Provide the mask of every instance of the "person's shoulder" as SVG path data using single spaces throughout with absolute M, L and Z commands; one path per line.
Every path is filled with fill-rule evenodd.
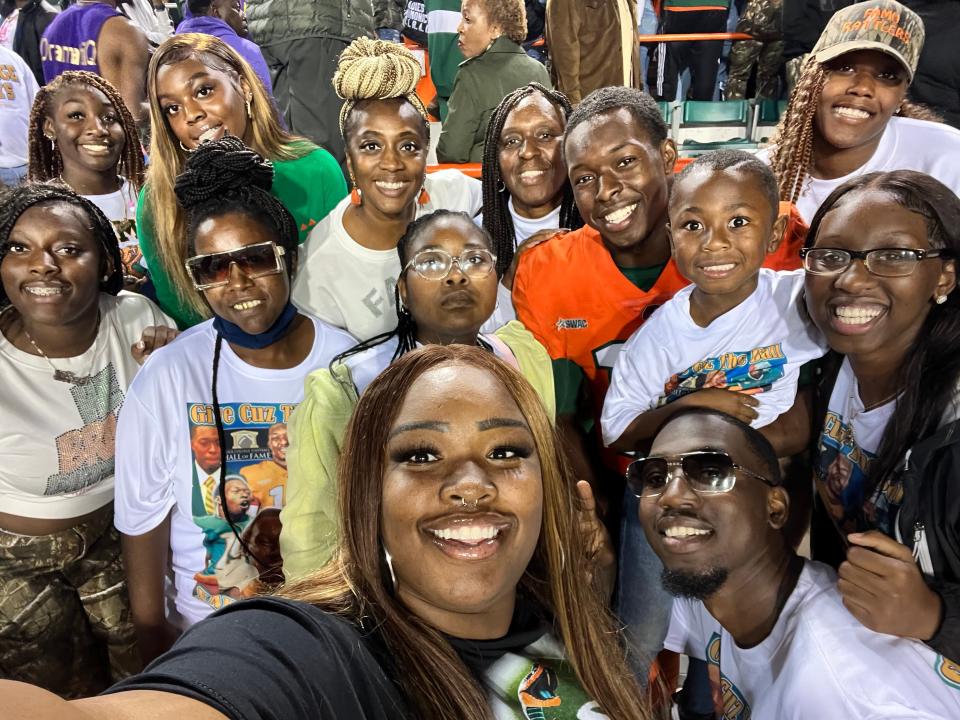
M 158 371 L 162 367 L 168 368 L 186 359 L 194 363 L 207 354 L 212 354 L 216 334 L 213 328 L 213 319 L 211 318 L 189 328 L 178 335 L 174 341 L 156 350 L 150 355 L 150 359 L 142 368 L 140 375 L 149 367 L 154 371 Z
M 530 270 L 558 275 L 568 275 L 573 278 L 584 277 L 590 273 L 584 273 L 584 268 L 590 268 L 592 274 L 597 268 L 592 265 L 581 264 L 585 259 L 598 257 L 600 253 L 608 253 L 600 241 L 599 233 L 587 225 L 579 229 L 556 235 L 525 252 L 520 262 L 520 268 L 526 267 Z
M 274 159 L 275 172 L 282 175 L 284 174 L 308 172 L 312 171 L 326 173 L 334 170 L 341 174 L 340 167 L 333 155 L 324 148 L 305 139 L 295 139 L 287 146 L 294 156 L 289 159 Z
M 315 329 L 314 350 L 323 354 L 331 359 L 336 355 L 356 345 L 357 340 L 344 329 L 337 327 L 314 316 L 307 314 L 306 316 L 313 322 Z
M 350 195 L 344 198 L 319 222 L 312 228 L 300 249 L 301 263 L 298 273 L 304 272 L 303 261 L 315 254 L 323 254 L 327 251 L 338 252 L 338 245 L 340 241 L 348 241 L 348 237 L 340 237 L 346 235 L 346 231 L 343 225 L 343 216 L 350 203 Z M 324 269 L 333 270 L 335 266 L 325 265 L 323 267 L 311 266 L 310 273 L 322 272 Z
M 470 177 L 456 168 L 451 168 L 430 173 L 426 176 L 425 187 L 430 196 L 429 209 L 433 211 L 441 209 L 466 213 L 472 217 L 479 209 L 482 202 L 482 188 L 480 180 Z
M 175 327 L 174 321 L 164 314 L 154 302 L 145 296 L 137 293 L 122 290 L 115 296 L 104 293 L 101 298 L 101 311 L 106 316 L 113 318 L 124 327 L 143 327 L 153 325 L 166 325 L 170 327 Z
M 946 139 L 950 142 L 960 142 L 960 129 L 944 123 L 912 118 L 894 116 L 890 121 L 897 133 L 905 135 L 908 140 L 916 138 L 931 138 Z

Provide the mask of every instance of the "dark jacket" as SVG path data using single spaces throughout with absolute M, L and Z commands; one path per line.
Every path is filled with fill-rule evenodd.
M 557 89 L 565 93 L 573 104 L 577 104 L 592 91 L 607 86 L 620 86 L 624 84 L 623 58 L 621 47 L 620 20 L 617 0 L 552 0 L 547 4 L 545 29 L 552 65 L 551 73 Z M 634 39 L 632 50 L 632 87 L 642 87 L 639 69 L 639 46 Z M 626 0 L 632 16 L 628 19 L 635 39 L 637 25 L 636 0 Z
M 960 128 L 960 52 L 957 48 L 957 32 L 960 27 L 960 3 L 955 0 L 903 0 L 903 4 L 916 12 L 923 19 L 925 28 L 925 40 L 914 79 L 908 92 L 910 99 L 929 105 L 942 114 L 950 125 Z
M 45 84 L 39 46 L 44 31 L 58 13 L 40 0 L 31 0 L 20 10 L 15 34 L 13 48 L 24 60 L 33 72 L 40 87 Z
M 783 20 L 784 36 L 784 59 L 789 60 L 811 52 L 830 18 L 838 10 L 852 4 L 856 0 L 784 0 Z
M 262 47 L 276 43 L 309 37 L 329 37 L 349 42 L 362 35 L 370 36 L 376 29 L 374 4 L 379 5 L 385 0 L 335 0 L 247 0 L 245 6 L 251 39 Z M 329 82 L 330 78 L 323 78 L 322 82 Z
M 897 520 L 898 540 L 912 550 L 929 586 L 940 595 L 943 605 L 943 614 L 939 630 L 926 644 L 945 657 L 952 659 L 960 658 L 960 416 L 955 407 L 933 435 L 918 442 L 908 450 L 897 471 L 901 478 L 904 494 Z M 811 539 L 813 557 L 837 567 L 843 559 L 844 544 L 815 493 L 815 505 Z M 842 360 L 842 356 L 832 353 L 825 359 L 818 389 L 818 406 L 814 416 L 820 427 L 815 428 L 814 438 L 819 437 L 829 400 Z
M 544 66 L 527 55 L 519 45 L 505 36 L 501 36 L 483 53 L 460 64 L 437 149 L 437 156 L 440 162 L 456 163 L 481 162 L 487 128 L 492 112 L 508 93 L 533 81 L 552 87 L 549 76 Z

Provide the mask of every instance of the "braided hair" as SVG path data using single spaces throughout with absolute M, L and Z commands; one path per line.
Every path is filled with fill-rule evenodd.
M 107 280 L 101 283 L 100 290 L 116 296 L 123 287 L 123 272 L 118 239 L 110 222 L 96 205 L 60 182 L 30 182 L 0 191 L 0 265 L 10 250 L 9 237 L 19 218 L 29 209 L 37 205 L 62 203 L 81 209 L 86 215 L 89 222 L 88 228 L 103 251 L 103 260 L 112 263 L 112 270 Z M 6 309 L 10 301 L 0 283 L 0 310 Z
M 376 335 L 355 345 L 334 357 L 330 364 L 331 368 L 347 358 L 385 343 L 394 337 L 398 338 L 398 346 L 392 357 L 391 363 L 417 347 L 418 328 L 412 313 L 401 302 L 398 283 L 394 288 L 395 307 L 398 321 L 396 328 L 387 332 Z M 409 262 L 408 251 L 413 242 L 435 223 L 443 219 L 461 218 L 469 223 L 481 233 L 488 247 L 492 250 L 493 242 L 488 232 L 484 229 L 475 225 L 472 218 L 466 213 L 440 209 L 409 222 L 403 235 L 398 242 L 397 249 L 402 269 Z M 482 346 L 487 346 L 478 338 Z M 502 275 L 498 270 L 498 278 Z
M 119 165 L 119 174 L 128 180 L 138 193 L 143 184 L 145 172 L 140 142 L 133 117 L 116 88 L 101 76 L 85 71 L 66 71 L 38 90 L 32 107 L 29 124 L 29 180 L 34 181 L 46 181 L 59 178 L 63 171 L 63 161 L 58 147 L 44 133 L 43 125 L 47 118 L 52 119 L 56 108 L 56 98 L 60 91 L 68 87 L 84 86 L 102 92 L 113 106 L 119 116 L 124 136 L 124 146 Z
M 361 101 L 402 98 L 410 102 L 423 118 L 425 136 L 429 138 L 428 117 L 426 109 L 415 90 L 421 75 L 421 66 L 415 56 L 403 46 L 395 43 L 363 37 L 353 41 L 341 54 L 333 81 L 335 91 L 345 102 L 340 111 L 339 120 L 341 134 L 345 141 L 350 131 L 350 113 Z
M 500 136 L 509 114 L 523 98 L 538 92 L 556 107 L 565 124 L 572 111 L 572 105 L 563 93 L 551 90 L 536 82 L 532 82 L 507 94 L 491 115 L 486 134 L 482 162 L 483 227 L 492 237 L 493 251 L 497 256 L 497 271 L 501 276 L 512 262 L 516 244 L 515 231 L 508 204 L 510 194 L 503 181 L 498 157 Z M 573 230 L 581 227 L 583 223 L 575 203 L 572 186 L 567 180 L 564 185 L 560 208 L 559 226 Z
M 796 204 L 813 162 L 813 141 L 816 130 L 815 119 L 820 99 L 827 77 L 828 70 L 825 65 L 816 61 L 811 54 L 804 62 L 799 79 L 777 128 L 775 144 L 771 150 L 770 163 L 777 177 L 781 199 Z M 904 99 L 894 116 L 937 122 L 942 122 L 943 118 L 923 104 Z
M 247 147 L 236 137 L 227 135 L 217 140 L 204 143 L 188 157 L 184 171 L 177 178 L 174 189 L 178 203 L 187 212 L 187 241 L 190 254 L 194 253 L 197 227 L 207 219 L 232 213 L 245 215 L 255 220 L 271 232 L 285 252 L 287 272 L 291 278 L 295 268 L 298 249 L 298 228 L 292 214 L 270 191 L 274 177 L 273 164 Z

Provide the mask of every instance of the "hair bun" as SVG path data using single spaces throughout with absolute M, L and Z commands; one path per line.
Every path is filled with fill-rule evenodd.
M 238 188 L 258 188 L 269 193 L 272 186 L 274 175 L 273 164 L 249 148 L 238 138 L 227 135 L 218 140 L 205 142 L 188 156 L 183 172 L 176 178 L 175 191 L 178 201 L 185 210 L 200 203 Z
M 333 80 L 334 89 L 341 98 L 348 101 L 401 97 L 415 92 L 422 73 L 421 64 L 410 51 L 400 44 L 360 36 L 341 53 Z

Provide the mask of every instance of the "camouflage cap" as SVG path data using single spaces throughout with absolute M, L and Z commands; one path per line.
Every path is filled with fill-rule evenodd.
M 817 62 L 824 63 L 852 51 L 861 50 L 874 50 L 888 54 L 899 60 L 908 71 L 912 82 L 924 41 L 925 31 L 922 19 L 914 12 L 895 0 L 868 0 L 853 4 L 835 13 L 830 20 L 812 51 L 812 55 Z

